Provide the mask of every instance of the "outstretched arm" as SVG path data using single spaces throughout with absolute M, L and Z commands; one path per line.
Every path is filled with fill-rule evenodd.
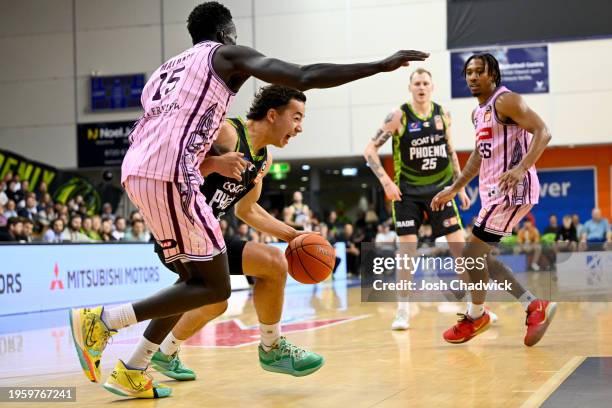
M 402 50 L 385 59 L 369 63 L 343 64 L 333 64 L 323 63 L 307 65 L 299 65 L 268 57 L 249 47 L 228 45 L 220 47 L 214 58 L 214 68 L 226 81 L 235 76 L 245 78 L 253 76 L 266 82 L 287 86 L 304 91 L 313 88 L 326 88 L 333 87 L 382 72 L 392 71 L 407 65 L 411 61 L 424 61 L 430 54 L 418 51 Z
M 388 114 L 384 122 L 375 135 L 365 148 L 364 157 L 370 168 L 379 180 L 385 191 L 385 195 L 390 199 L 396 201 L 401 201 L 401 193 L 397 185 L 391 179 L 383 168 L 378 152 L 379 148 L 386 143 L 386 141 L 399 131 L 401 123 L 401 111 L 398 109 Z

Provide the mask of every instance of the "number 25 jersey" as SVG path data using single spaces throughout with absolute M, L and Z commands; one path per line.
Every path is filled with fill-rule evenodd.
M 130 146 L 122 163 L 122 183 L 130 175 L 169 182 L 201 185 L 203 181 L 199 167 L 209 149 L 218 134 L 219 128 L 235 95 L 214 71 L 212 65 L 212 56 L 222 44 L 204 40 L 165 62 L 151 75 L 142 92 L 141 101 L 144 112 L 140 119 L 136 122 L 129 137 Z
M 501 85 L 485 103 L 478 106 L 473 113 L 473 119 L 476 130 L 477 148 L 482 159 L 479 176 L 479 189 L 482 206 L 487 207 L 491 205 L 504 203 L 510 205 L 538 204 L 540 188 L 535 166 L 530 167 L 524 176 L 523 180 L 519 182 L 514 191 L 504 194 L 499 190 L 499 180 L 502 174 L 517 166 L 526 154 L 534 136 L 514 123 L 502 123 L 499 119 L 495 109 L 495 102 L 501 94 L 511 92 L 505 87 Z

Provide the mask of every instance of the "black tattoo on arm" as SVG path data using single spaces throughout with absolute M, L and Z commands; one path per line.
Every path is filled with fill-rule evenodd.
M 390 112 L 392 113 L 389 113 L 386 117 L 384 121 L 385 124 L 390 123 L 393 119 L 395 113 L 394 112 Z
M 372 139 L 372 140 L 377 148 L 381 147 L 392 135 L 392 133 L 390 132 L 384 132 L 384 130 L 383 129 L 379 129 L 376 134 Z
M 366 159 L 366 160 L 372 171 L 381 182 L 383 181 L 385 176 L 387 175 L 378 157 L 372 154 L 367 154 Z
M 453 179 L 455 180 L 460 176 L 461 172 L 461 170 L 457 154 L 452 145 L 447 141 L 447 153 L 450 158 L 452 171 L 453 171 Z

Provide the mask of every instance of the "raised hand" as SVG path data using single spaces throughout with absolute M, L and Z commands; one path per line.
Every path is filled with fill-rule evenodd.
M 408 66 L 410 61 L 423 61 L 428 58 L 430 54 L 424 52 L 412 50 L 400 50 L 394 54 L 380 61 L 381 71 L 386 72 L 393 71 L 403 66 Z

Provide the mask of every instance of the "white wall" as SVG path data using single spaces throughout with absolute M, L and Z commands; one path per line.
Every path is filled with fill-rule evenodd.
M 106 113 L 89 113 L 89 76 L 93 71 L 103 75 L 143 72 L 150 74 L 164 60 L 191 45 L 185 25 L 186 16 L 199 1 L 185 0 L 0 0 L 0 122 L 0 147 L 61 167 L 76 167 L 76 123 L 135 119 L 140 112 Z M 231 10 L 238 29 L 239 43 L 255 47 L 263 53 L 298 63 L 370 61 L 384 57 L 401 48 L 423 49 L 432 54 L 423 66 L 432 72 L 435 85 L 434 98 L 452 111 L 455 140 L 459 149 L 469 150 L 473 145 L 473 130 L 468 119 L 475 100 L 450 98 L 450 57 L 446 47 L 446 0 L 223 0 Z M 609 128 L 600 125 L 611 105 L 612 85 L 612 39 L 549 44 L 551 94 L 526 96 L 527 102 L 550 124 L 554 145 L 606 143 L 612 140 Z M 359 155 L 387 112 L 406 100 L 408 76 L 415 66 L 388 74 L 383 74 L 335 89 L 309 91 L 304 133 L 286 148 L 275 152 L 278 159 Z M 239 93 L 229 114 L 244 114 L 255 89 L 263 83 L 251 79 Z M 382 152 L 391 152 L 389 143 Z

